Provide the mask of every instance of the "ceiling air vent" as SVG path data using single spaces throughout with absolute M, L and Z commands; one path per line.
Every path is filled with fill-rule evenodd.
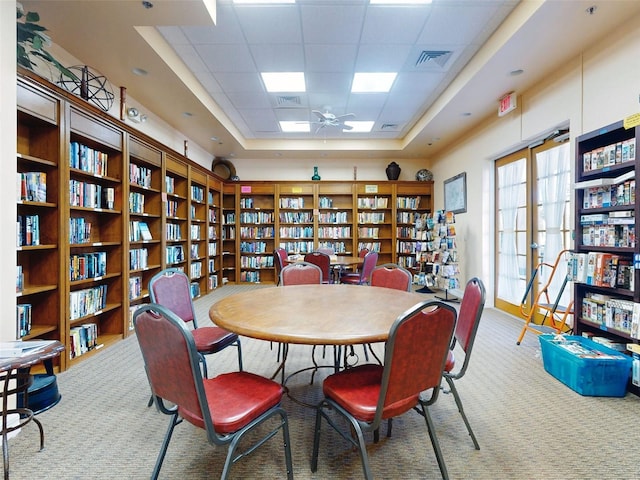
M 388 123 L 386 123 L 381 126 L 381 130 L 388 130 L 397 131 L 398 129 L 398 124 Z
M 415 65 L 417 67 L 437 66 L 441 68 L 445 66 L 445 65 L 451 57 L 453 52 L 444 50 L 423 50 L 419 55 Z
M 301 105 L 301 100 L 300 96 L 292 96 L 285 95 L 281 96 L 276 96 L 277 107 L 292 107 Z

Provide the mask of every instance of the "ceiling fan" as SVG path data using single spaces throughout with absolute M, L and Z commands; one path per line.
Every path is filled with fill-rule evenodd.
M 344 124 L 345 120 L 355 117 L 355 113 L 349 113 L 337 116 L 329 111 L 329 108 L 325 108 L 325 113 L 318 110 L 312 110 L 312 113 L 318 117 L 318 120 L 310 123 L 314 125 L 319 125 L 314 133 L 318 133 L 321 129 L 328 127 L 338 127 L 345 130 L 350 130 L 354 127 Z

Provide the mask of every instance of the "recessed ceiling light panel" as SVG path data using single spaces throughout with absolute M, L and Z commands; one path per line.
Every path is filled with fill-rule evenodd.
M 370 73 L 358 72 L 354 74 L 351 92 L 354 93 L 388 93 L 390 90 L 397 75 L 397 72 Z
M 296 92 L 305 92 L 306 88 L 304 72 L 262 72 L 261 74 L 266 90 L 271 93 Z

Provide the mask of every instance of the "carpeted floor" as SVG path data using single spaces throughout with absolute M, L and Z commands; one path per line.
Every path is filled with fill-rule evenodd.
M 640 437 L 636 423 L 640 409 L 640 399 L 630 394 L 623 398 L 581 397 L 543 371 L 536 335 L 528 334 L 520 347 L 515 342 L 521 327 L 520 321 L 492 309 L 486 309 L 481 323 L 469 372 L 457 385 L 482 450 L 474 450 L 451 396 L 443 393 L 431 410 L 451 479 L 497 480 L 502 479 L 612 480 L 640 478 L 640 464 L 636 458 Z M 37 427 L 28 424 L 18 436 L 10 441 L 11 479 L 148 479 L 167 426 L 167 418 L 148 406 L 149 391 L 135 335 L 59 374 L 58 383 L 63 396 L 61 403 L 38 417 L 45 426 L 46 449 L 38 453 Z M 373 474 L 380 479 L 410 479 L 441 478 L 422 417 L 411 412 L 394 421 L 393 436 L 369 446 Z M 362 479 L 360 459 L 344 440 L 327 428 L 323 428 L 318 471 L 314 475 L 309 471 L 314 411 L 285 398 L 282 404 L 289 414 L 295 479 Z M 202 431 L 185 423 L 177 426 L 159 478 L 168 479 L 192 479 L 219 478 L 226 451 L 208 444 Z M 230 479 L 286 479 L 280 436 L 265 445 L 232 467 Z M 276 351 L 268 343 L 247 338 L 243 340 L 243 356 L 246 370 L 270 376 L 276 367 Z M 292 394 L 307 401 L 316 402 L 322 376 L 309 386 L 309 376 L 301 375 L 289 383 Z M 209 358 L 209 374 L 237 369 L 237 354 L 233 348 Z M 227 286 L 195 302 L 199 318 L 206 322 L 208 307 L 217 299 L 250 286 Z M 291 346 L 288 370 L 309 366 L 311 347 Z

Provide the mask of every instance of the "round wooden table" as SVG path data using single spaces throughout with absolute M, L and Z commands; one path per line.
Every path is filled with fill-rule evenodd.
M 336 284 L 276 287 L 253 290 L 228 296 L 212 305 L 209 311 L 210 318 L 216 325 L 241 335 L 274 342 L 316 345 L 346 345 L 382 342 L 386 340 L 391 326 L 397 317 L 416 304 L 426 299 L 420 294 L 379 287 Z

